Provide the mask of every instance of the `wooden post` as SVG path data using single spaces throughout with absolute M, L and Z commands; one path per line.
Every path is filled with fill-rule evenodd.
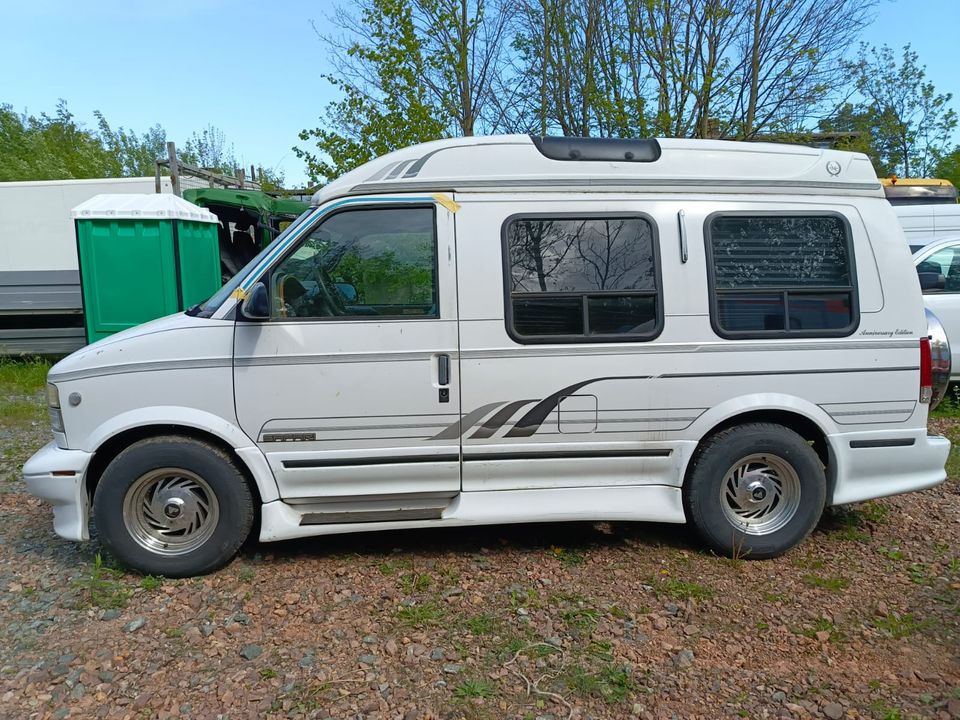
M 179 169 L 174 142 L 167 142 L 168 157 L 173 193 L 176 197 L 182 197 L 180 184 Z
M 160 195 L 161 191 L 161 175 L 159 162 L 155 162 L 155 193 Z
M 241 168 L 236 171 L 236 176 L 241 190 L 245 189 L 245 170 Z

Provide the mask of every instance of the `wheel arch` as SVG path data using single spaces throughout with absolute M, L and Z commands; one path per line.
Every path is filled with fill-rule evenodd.
M 88 439 L 88 451 L 93 454 L 85 474 L 85 489 L 91 499 L 102 474 L 109 464 L 123 449 L 140 440 L 163 435 L 178 435 L 201 441 L 222 449 L 231 456 L 248 479 L 257 505 L 279 499 L 276 481 L 262 452 L 242 431 L 220 417 L 187 408 L 144 408 L 112 418 L 108 425 L 99 427 Z
M 738 398 L 716 406 L 702 415 L 692 429 L 696 431 L 698 439 L 698 448 L 709 438 L 722 431 L 738 425 L 761 422 L 780 425 L 795 432 L 811 444 L 824 466 L 827 485 L 827 503 L 831 500 L 836 482 L 836 463 L 829 437 L 836 429 L 830 417 L 818 406 L 794 396 L 766 394 L 752 398 Z M 691 455 L 683 474 L 683 482 L 685 486 L 692 470 L 697 453 L 695 449 Z

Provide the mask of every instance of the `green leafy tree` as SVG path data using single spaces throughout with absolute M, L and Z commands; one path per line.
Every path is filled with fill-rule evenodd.
M 211 124 L 199 131 L 194 131 L 188 138 L 181 149 L 177 153 L 183 161 L 216 172 L 231 175 L 235 173 L 238 166 L 233 145 L 228 142 L 223 131 Z
M 879 49 L 862 46 L 857 61 L 849 65 L 856 89 L 864 100 L 855 110 L 863 117 L 872 134 L 877 169 L 891 170 L 903 177 L 923 177 L 932 175 L 948 151 L 959 118 L 951 106 L 952 94 L 938 93 L 932 83 L 926 80 L 925 66 L 919 63 L 918 57 L 909 44 L 904 47 L 899 63 L 891 48 L 884 46 Z
M 302 141 L 314 140 L 319 152 L 295 147 L 294 152 L 307 163 L 308 175 L 315 181 L 328 181 L 376 157 L 402 147 L 443 137 L 451 119 L 440 108 L 430 101 L 427 87 L 423 81 L 428 69 L 422 41 L 415 28 L 412 8 L 409 0 L 370 0 L 361 10 L 362 37 L 345 45 L 344 63 L 337 73 L 324 76 L 341 94 L 342 98 L 331 103 L 326 110 L 327 125 L 301 131 L 299 136 Z
M 960 188 L 960 146 L 957 146 L 951 151 L 943 156 L 938 163 L 934 173 L 935 177 L 948 180 L 955 186 Z
M 100 111 L 94 111 L 98 124 L 100 141 L 113 160 L 110 176 L 119 176 L 140 177 L 152 175 L 155 171 L 155 163 L 157 159 L 166 156 L 166 132 L 158 123 L 141 134 L 119 127 L 114 131 Z
M 61 179 L 107 177 L 116 175 L 114 161 L 109 151 L 105 149 L 96 133 L 82 127 L 70 112 L 65 101 L 60 100 L 53 115 L 43 114 L 36 116 L 16 113 L 10 105 L 0 105 L 0 181 Z

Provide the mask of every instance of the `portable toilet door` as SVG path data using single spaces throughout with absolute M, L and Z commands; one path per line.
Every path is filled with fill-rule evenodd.
M 97 195 L 73 209 L 87 341 L 92 342 L 147 321 L 183 310 L 210 297 L 221 285 L 217 232 L 218 220 L 212 213 L 173 195 L 108 195 Z

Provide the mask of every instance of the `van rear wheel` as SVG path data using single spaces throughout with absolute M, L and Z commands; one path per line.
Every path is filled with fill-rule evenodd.
M 106 548 L 126 566 L 147 574 L 181 577 L 208 573 L 221 567 L 231 560 L 251 531 L 254 514 L 253 498 L 245 477 L 230 456 L 221 449 L 191 438 L 176 436 L 165 436 L 142 440 L 124 449 L 105 469 L 96 488 L 93 506 L 94 516 L 101 539 Z
M 684 499 L 688 515 L 703 539 L 712 549 L 727 556 L 762 559 L 781 555 L 800 543 L 815 527 L 822 513 L 826 496 L 826 482 L 821 460 L 811 446 L 795 432 L 782 426 L 768 423 L 749 423 L 722 431 L 703 442 L 694 455 L 692 470 L 684 487 Z

